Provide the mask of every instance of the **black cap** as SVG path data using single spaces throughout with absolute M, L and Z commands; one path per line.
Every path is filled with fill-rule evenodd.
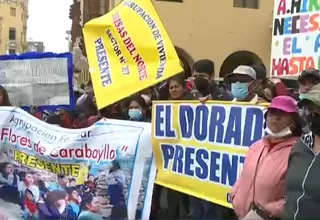
M 320 71 L 317 69 L 316 69 L 310 68 L 312 69 L 307 69 L 303 70 L 298 78 L 298 81 L 300 81 L 306 78 L 307 77 L 311 77 L 309 76 L 313 77 L 312 76 L 320 80 Z

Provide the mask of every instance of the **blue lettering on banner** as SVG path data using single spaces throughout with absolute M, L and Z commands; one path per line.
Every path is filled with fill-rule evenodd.
M 178 119 L 179 119 L 180 135 L 182 139 L 192 139 L 201 142 L 201 143 L 206 142 L 213 144 L 222 145 L 248 147 L 258 140 L 261 139 L 264 134 L 263 123 L 264 125 L 264 114 L 261 108 L 234 106 L 227 107 L 212 105 L 199 105 L 195 107 L 188 105 L 180 105 Z M 172 117 L 173 112 L 172 105 L 163 105 L 155 104 L 155 121 L 154 125 L 155 137 L 161 139 L 177 139 L 177 132 L 173 127 L 173 121 Z
M 174 128 L 173 127 L 173 121 L 172 116 L 173 118 L 173 114 L 172 110 L 173 106 L 169 104 L 170 105 L 155 105 L 155 119 L 156 123 L 154 123 L 155 129 L 154 127 L 155 132 L 154 136 L 158 138 L 162 138 L 164 137 L 167 139 L 176 139 L 176 132 Z
M 208 181 L 230 187 L 234 185 L 243 166 L 245 158 L 245 156 L 233 155 L 229 153 L 225 153 L 216 151 L 209 151 L 205 149 L 178 145 L 164 144 L 160 145 L 164 161 L 163 168 L 165 170 L 170 170 L 174 173 L 180 174 L 191 177 L 197 178 L 202 181 Z
M 101 82 L 103 87 L 105 87 L 108 85 L 112 84 L 112 80 L 110 68 L 107 51 L 106 50 L 102 39 L 100 36 L 95 42 L 96 53 L 98 61 L 98 63 L 100 74 Z

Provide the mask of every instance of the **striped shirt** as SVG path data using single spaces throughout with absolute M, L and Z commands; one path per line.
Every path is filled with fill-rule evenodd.
M 235 211 L 240 220 L 244 218 L 249 213 L 250 206 L 253 201 L 253 185 L 255 181 L 254 201 L 268 211 L 275 217 L 280 217 L 281 214 L 284 207 L 285 199 L 285 176 L 287 171 L 289 155 L 293 146 L 297 141 L 299 137 L 288 137 L 277 143 L 270 143 L 269 138 L 268 137 L 264 137 L 251 146 L 247 154 L 243 169 L 239 177 L 232 190 L 232 203 Z

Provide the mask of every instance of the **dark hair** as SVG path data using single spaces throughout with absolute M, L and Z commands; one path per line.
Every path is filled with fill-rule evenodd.
M 171 82 L 172 81 L 174 81 L 181 85 L 181 86 L 185 88 L 186 86 L 186 81 L 185 76 L 181 74 L 178 74 L 172 77 L 167 80 L 167 83 L 168 89 Z
M 94 176 L 93 174 L 88 174 L 87 177 L 88 178 L 91 176 L 95 177 Z
M 52 205 L 54 205 L 58 200 L 65 199 L 67 195 L 67 192 L 66 191 L 58 190 L 53 190 L 55 191 L 48 192 L 46 197 L 45 200 L 47 202 Z
M 88 86 L 92 87 L 93 85 L 91 80 L 89 80 L 86 85 L 87 86 Z
M 130 107 L 130 104 L 134 101 L 138 103 L 141 108 L 145 110 L 147 107 L 146 101 L 139 95 L 135 95 L 133 96 L 132 96 L 130 100 L 129 105 Z
M 57 175 L 58 179 L 62 179 L 66 177 L 66 175 L 64 174 L 59 174 Z
M 61 123 L 59 115 L 51 115 L 44 121 L 49 124 L 57 125 L 61 126 Z
M 77 188 L 75 187 L 67 187 L 66 190 L 67 194 L 69 195 L 73 193 L 73 191 L 77 191 Z
M 25 194 L 29 192 L 34 198 L 34 195 L 30 189 L 28 187 L 25 191 Z
M 6 90 L 3 86 L 0 85 L 0 94 L 2 94 L 3 98 L 2 103 L 1 101 L 0 106 L 11 106 L 11 102 L 10 102 L 8 94 Z
M 82 198 L 82 200 L 80 206 L 81 210 L 83 211 L 87 210 L 87 204 L 91 204 L 91 201 L 92 203 L 94 197 L 92 193 L 88 193 L 90 194 L 85 194 Z
M 293 119 L 295 123 L 295 127 L 293 131 L 292 132 L 292 136 L 299 137 L 303 134 L 303 128 L 305 123 L 304 122 L 301 116 L 297 113 L 293 113 L 294 115 Z M 268 127 L 267 126 L 266 122 L 267 114 L 268 111 L 266 111 L 266 113 L 264 115 L 265 122 L 264 124 L 264 128 Z
M 193 68 L 193 72 L 204 73 L 205 73 L 211 76 L 215 71 L 214 62 L 211 60 L 207 59 L 204 59 L 200 60 L 194 63 Z
M 111 162 L 113 167 L 115 167 L 119 169 L 121 169 L 121 167 L 119 161 L 115 160 L 114 160 Z
M 0 165 L 0 173 L 2 173 L 3 177 L 7 178 L 8 176 L 7 172 L 6 174 L 5 171 L 5 170 L 8 165 L 12 165 L 12 163 L 6 162 L 2 163 Z
M 27 171 L 23 171 L 19 173 L 19 176 L 23 181 L 27 175 L 27 174 L 34 175 L 35 173 L 36 172 L 29 171 L 25 172 Z
M 69 182 L 75 182 L 77 180 L 74 178 L 69 178 Z

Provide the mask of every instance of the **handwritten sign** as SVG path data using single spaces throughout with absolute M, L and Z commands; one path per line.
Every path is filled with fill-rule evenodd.
M 26 53 L 28 54 L 16 55 L 10 55 L 0 56 L 0 83 L 8 92 L 12 104 L 16 106 L 27 106 L 34 105 L 38 106 L 63 105 L 72 105 L 74 101 L 73 98 L 72 82 L 72 55 L 67 53 L 63 54 L 43 53 Z
M 311 68 L 319 68 L 320 60 L 319 52 L 320 50 L 320 13 L 319 15 L 320 7 L 320 2 L 315 0 L 275 0 L 274 9 L 274 17 L 272 41 L 271 64 L 271 76 L 298 76 L 304 69 Z

